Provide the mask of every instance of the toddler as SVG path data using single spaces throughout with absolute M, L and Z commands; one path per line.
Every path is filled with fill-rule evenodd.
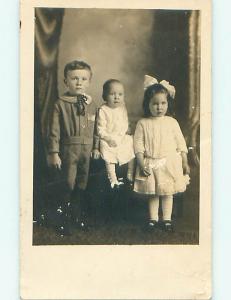
M 124 88 L 122 83 L 118 80 L 114 79 L 110 79 L 103 84 L 103 93 L 102 97 L 105 102 L 99 110 L 98 121 L 98 135 L 100 138 L 100 152 L 102 157 L 105 161 L 108 178 L 112 189 L 118 189 L 122 183 L 118 180 L 115 169 L 116 164 L 122 165 L 128 163 L 128 169 L 127 178 L 130 183 L 133 179 L 133 164 L 134 158 L 133 141 L 132 136 L 128 135 L 128 117 L 124 99 Z

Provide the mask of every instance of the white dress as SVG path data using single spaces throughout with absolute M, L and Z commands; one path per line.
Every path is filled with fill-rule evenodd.
M 183 174 L 181 152 L 188 152 L 184 138 L 178 123 L 174 118 L 166 116 L 161 117 L 153 117 L 141 119 L 137 124 L 134 136 L 134 145 L 135 153 L 143 153 L 145 164 L 151 171 L 151 175 L 147 177 L 143 176 L 139 167 L 137 165 L 134 187 L 134 191 L 142 194 L 165 195 L 172 195 L 176 193 L 185 191 L 188 180 Z
M 102 157 L 106 162 L 113 163 L 119 163 L 119 165 L 125 164 L 135 157 L 134 153 L 133 144 L 133 139 L 131 135 L 126 134 L 128 130 L 128 120 L 127 111 L 125 106 L 121 106 L 116 108 L 111 108 L 104 103 L 99 110 L 98 121 L 97 125 L 98 129 L 98 134 L 100 138 L 100 152 Z M 115 141 L 117 145 L 116 147 L 110 147 L 103 137 L 109 137 Z

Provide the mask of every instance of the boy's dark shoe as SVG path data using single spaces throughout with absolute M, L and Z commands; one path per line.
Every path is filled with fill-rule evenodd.
M 61 225 L 60 225 L 56 227 L 56 231 L 57 233 L 60 237 L 67 236 L 71 236 L 72 234 L 72 232 L 69 225 L 65 224 Z

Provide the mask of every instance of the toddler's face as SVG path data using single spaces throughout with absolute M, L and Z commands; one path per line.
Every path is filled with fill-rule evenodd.
M 164 93 L 157 93 L 159 94 L 155 94 L 150 101 L 149 106 L 150 111 L 152 116 L 155 117 L 159 117 L 164 116 L 167 112 L 168 106 L 167 95 Z
M 73 95 L 81 94 L 85 93 L 85 92 L 88 87 L 90 83 L 90 76 L 91 76 L 89 71 L 84 69 L 80 69 L 82 70 L 69 70 L 65 79 L 66 87 L 67 85 L 70 94 Z
M 106 100 L 107 104 L 110 108 L 116 108 L 124 104 L 124 89 L 122 84 L 120 83 L 115 82 L 110 84 L 110 88 L 105 100 Z

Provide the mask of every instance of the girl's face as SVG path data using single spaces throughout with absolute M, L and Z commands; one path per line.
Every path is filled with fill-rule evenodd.
M 159 117 L 164 116 L 167 112 L 168 106 L 167 95 L 164 93 L 157 93 L 159 94 L 155 94 L 150 101 L 149 106 L 150 112 L 153 117 Z
M 117 82 L 114 82 L 110 84 L 110 86 L 107 96 L 106 94 L 106 99 L 107 105 L 111 108 L 116 108 L 123 105 L 124 103 L 124 89 L 122 84 Z

